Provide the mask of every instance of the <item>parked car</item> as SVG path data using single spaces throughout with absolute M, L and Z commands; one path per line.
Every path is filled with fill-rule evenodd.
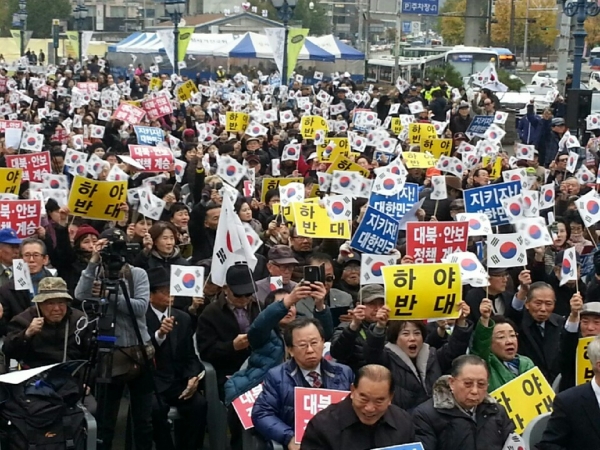
M 558 70 L 547 70 L 545 71 L 539 71 L 535 73 L 531 81 L 531 85 L 547 85 L 549 81 L 555 86 L 558 81 Z

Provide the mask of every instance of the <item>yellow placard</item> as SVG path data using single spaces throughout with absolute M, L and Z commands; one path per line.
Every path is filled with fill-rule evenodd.
M 68 206 L 72 215 L 92 219 L 99 220 L 118 221 L 124 219 L 126 213 L 120 209 L 121 205 L 127 201 L 127 181 L 100 181 L 89 179 L 84 177 L 76 176 L 72 185 L 69 197 Z
M 424 139 L 421 144 L 421 151 L 427 151 L 431 153 L 438 160 L 442 155 L 446 156 L 450 156 L 452 149 L 452 139 Z
M 160 90 L 162 87 L 162 81 L 160 78 L 156 77 L 152 77 L 149 83 L 149 90 L 151 91 L 156 90 Z
M 419 320 L 457 318 L 460 314 L 458 305 L 462 298 L 462 289 L 460 271 L 458 264 L 447 264 L 406 265 L 382 267 L 387 305 L 390 309 L 390 320 Z
M 391 119 L 390 127 L 392 132 L 394 135 L 399 136 L 403 129 L 403 126 L 399 117 L 395 117 Z
M 19 193 L 23 170 L 19 168 L 0 168 L 0 193 L 10 193 L 18 195 Z
M 414 145 L 418 145 L 422 143 L 426 139 L 432 140 L 437 138 L 437 133 L 434 126 L 430 124 L 417 123 L 413 123 L 409 125 L 409 144 Z
M 594 340 L 594 337 L 593 337 L 581 338 L 580 337 L 577 348 L 576 367 L 576 385 L 584 384 L 592 379 L 594 375 L 591 362 L 588 357 L 587 350 L 588 345 Z
M 498 179 L 501 175 L 502 171 L 502 158 L 498 157 L 493 161 L 492 170 L 490 174 L 490 180 L 494 180 Z M 490 156 L 483 156 L 482 161 L 482 167 L 486 167 L 490 164 L 492 160 Z
M 226 132 L 244 132 L 248 126 L 249 120 L 249 116 L 247 113 L 235 112 L 226 112 Z
M 263 178 L 262 183 L 261 198 L 261 202 L 265 202 L 265 197 L 268 190 L 273 189 L 278 189 L 279 186 L 285 186 L 293 182 L 303 183 L 304 179 L 301 177 L 294 177 L 290 178 Z
M 346 156 L 340 155 L 337 159 L 336 158 L 327 170 L 326 173 L 333 174 L 334 171 L 352 171 L 360 173 L 364 177 L 369 177 L 369 171 L 356 163 L 352 161 Z
M 341 156 L 348 156 L 350 151 L 349 143 L 348 138 L 344 137 L 337 137 L 333 138 L 326 138 L 326 143 L 321 145 L 317 146 L 317 160 L 320 162 L 324 162 L 328 163 L 337 160 Z M 331 144 L 333 146 L 331 149 Z
M 303 139 L 314 139 L 316 132 L 320 130 L 329 131 L 328 125 L 326 120 L 322 117 L 318 116 L 304 116 L 301 120 L 301 128 L 300 128 Z
M 313 238 L 327 238 L 350 239 L 351 234 L 350 225 L 350 221 L 345 220 L 341 221 L 332 221 L 329 217 L 324 207 L 315 202 L 307 202 L 301 203 L 297 202 L 292 204 L 294 215 L 296 228 L 298 236 L 305 236 Z
M 192 99 L 193 95 L 199 92 L 196 86 L 192 80 L 189 80 L 184 83 L 178 87 L 177 92 L 177 96 L 180 102 L 188 101 Z
M 547 412 L 552 412 L 552 404 L 555 394 L 550 385 L 537 366 L 519 376 L 513 380 L 489 394 L 503 405 L 506 411 L 516 427 L 515 432 L 520 435 L 527 425 L 536 417 Z
M 436 162 L 436 158 L 430 155 L 424 153 L 416 152 L 403 152 L 402 157 L 403 161 L 408 169 L 417 168 L 424 168 L 435 167 Z
M 295 224 L 293 210 L 291 205 L 284 207 L 279 203 L 274 203 L 273 206 L 272 210 L 274 215 L 278 215 L 281 214 L 287 223 Z

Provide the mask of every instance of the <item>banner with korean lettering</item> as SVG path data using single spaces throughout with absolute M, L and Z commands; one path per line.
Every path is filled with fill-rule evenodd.
M 19 120 L 8 120 L 0 119 L 0 133 L 5 133 L 7 128 L 8 129 L 17 129 L 22 130 L 23 128 L 23 122 Z
M 24 154 L 8 155 L 5 156 L 7 168 L 18 168 L 22 169 L 22 181 L 42 182 L 42 174 L 47 173 L 51 173 L 50 155 L 48 151 L 44 152 Z
M 131 125 L 134 125 L 140 123 L 146 113 L 143 109 L 126 102 L 121 102 L 117 108 L 114 112 L 112 118 L 126 122 Z
M 401 220 L 408 211 L 410 211 L 413 206 L 419 199 L 419 186 L 414 183 L 406 183 L 402 191 L 396 195 L 388 196 L 381 194 L 372 193 L 369 200 L 369 206 L 397 220 Z
M 415 152 L 406 152 L 402 154 L 403 163 L 404 162 L 407 169 L 420 168 L 426 169 L 431 167 L 435 167 L 436 163 L 436 159 L 431 155 L 425 153 Z
M 592 365 L 587 352 L 587 346 L 596 338 L 592 337 L 580 338 L 578 344 L 577 348 L 576 365 L 576 385 L 580 385 L 590 381 L 594 376 Z
M 330 405 L 339 403 L 347 397 L 350 392 L 346 391 L 333 390 L 321 388 L 313 388 L 295 387 L 294 392 L 295 436 L 295 443 L 300 444 L 302 440 L 307 424 L 316 414 Z
M 522 188 L 520 181 L 512 181 L 501 183 L 485 186 L 469 189 L 463 192 L 466 213 L 484 213 L 490 218 L 490 222 L 493 226 L 508 224 L 509 222 L 502 204 L 502 199 L 514 196 L 520 194 Z
M 363 177 L 368 178 L 370 175 L 370 171 L 357 164 L 344 155 L 340 155 L 337 159 L 334 160 L 325 173 L 333 174 L 334 171 L 354 171 L 360 173 Z
M 460 314 L 458 305 L 462 298 L 462 288 L 460 272 L 458 264 L 428 264 L 424 265 L 410 264 L 412 265 L 390 266 L 382 268 L 387 306 L 390 308 L 390 320 L 421 320 L 458 318 Z
M 317 146 L 317 158 L 319 162 L 333 162 L 343 156 L 347 157 L 350 151 L 350 147 L 347 137 L 335 137 L 331 138 L 325 138 L 325 143 Z
M 199 92 L 195 84 L 192 80 L 189 80 L 184 83 L 180 85 L 176 88 L 177 96 L 180 102 L 184 103 L 183 102 L 191 100 L 195 94 Z
M 371 254 L 384 255 L 389 254 L 396 246 L 399 228 L 399 224 L 397 220 L 369 206 L 366 211 L 352 239 L 350 246 L 354 249 L 363 253 Z
M 323 117 L 317 116 L 303 116 L 301 120 L 301 134 L 304 139 L 314 139 L 316 132 L 320 130 L 329 131 L 328 123 Z
M 155 127 L 138 126 L 134 126 L 134 130 L 137 137 L 138 144 L 154 146 L 161 142 L 165 140 L 164 132 L 161 128 Z
M 173 163 L 173 154 L 168 148 L 160 147 L 155 147 L 144 145 L 129 145 L 130 156 L 136 161 L 144 167 L 143 172 L 163 172 L 169 170 Z
M 237 112 L 226 112 L 226 126 L 225 131 L 230 132 L 244 132 L 248 125 L 250 118 L 249 114 L 245 113 Z
M 0 204 L 0 228 L 10 228 L 16 231 L 19 238 L 25 238 L 34 235 L 37 229 L 40 225 L 42 203 L 38 200 L 3 200 Z
M 515 432 L 520 435 L 527 425 L 536 417 L 542 414 L 552 411 L 552 405 L 555 394 L 550 385 L 538 367 L 534 367 L 491 393 L 490 395 L 503 405 L 505 409 L 515 426 Z
M 437 133 L 434 125 L 430 124 L 416 123 L 411 123 L 409 126 L 409 144 L 413 145 L 417 145 L 421 144 L 426 140 L 433 140 L 437 138 Z
M 0 168 L 0 193 L 6 193 L 19 194 L 19 189 L 23 174 L 23 170 L 16 168 Z
M 159 95 L 155 97 L 147 99 L 142 101 L 142 107 L 148 117 L 148 119 L 152 121 L 164 116 L 172 114 L 173 110 L 172 105 L 169 98 L 165 95 Z
M 442 259 L 453 253 L 466 251 L 468 240 L 468 222 L 407 222 L 406 239 L 406 254 L 412 256 L 415 263 L 441 263 Z
M 99 181 L 77 176 L 76 175 L 71 188 L 68 203 L 69 209 L 72 215 L 90 219 L 101 220 L 116 221 L 123 220 L 126 212 L 121 210 L 121 205 L 127 201 L 127 181 Z
M 294 213 L 293 211 L 292 204 L 284 207 L 279 203 L 275 203 L 272 210 L 274 215 L 278 216 L 279 215 L 283 216 L 285 223 L 291 224 L 295 223 Z
M 281 178 L 271 178 L 267 177 L 262 179 L 261 202 L 265 202 L 265 197 L 267 192 L 272 189 L 277 189 L 281 186 L 286 186 L 286 185 L 294 182 L 303 183 L 303 177 Z
M 232 405 L 245 431 L 254 427 L 251 417 L 252 409 L 258 397 L 263 392 L 263 386 L 262 383 L 236 398 L 232 403 Z
M 325 207 L 315 203 L 302 203 L 297 202 L 292 203 L 297 233 L 300 236 L 315 238 L 325 238 L 350 239 L 351 234 L 350 225 L 350 221 L 345 220 L 337 221 L 332 221 L 329 216 Z

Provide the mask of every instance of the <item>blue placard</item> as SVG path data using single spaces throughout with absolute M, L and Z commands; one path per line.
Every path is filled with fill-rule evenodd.
M 484 133 L 490 126 L 494 120 L 494 116 L 488 116 L 476 115 L 472 120 L 466 132 L 467 134 L 471 134 L 476 136 L 483 137 Z
M 134 126 L 134 130 L 136 134 L 137 138 L 138 144 L 143 145 L 150 145 L 155 146 L 159 143 L 164 141 L 164 131 L 157 127 Z
M 594 256 L 599 249 L 600 249 L 600 245 L 589 253 L 579 256 L 578 257 L 578 262 L 581 268 L 581 275 L 582 277 L 594 274 L 595 270 L 594 261 Z
M 354 235 L 350 245 L 354 249 L 364 253 L 384 255 L 389 254 L 396 246 L 399 227 L 398 221 L 391 217 L 370 207 L 368 207 Z
M 509 223 L 502 205 L 501 200 L 505 198 L 520 194 L 521 190 L 521 181 L 511 181 L 508 182 L 496 184 L 465 190 L 463 194 L 465 205 L 465 211 L 468 213 L 485 213 L 489 218 L 491 224 L 495 226 Z
M 423 446 L 421 442 L 417 442 L 415 443 L 398 445 L 382 448 L 372 449 L 375 450 L 424 450 Z
M 402 12 L 406 14 L 434 15 L 438 15 L 439 11 L 439 0 L 403 0 L 402 5 Z
M 403 217 L 412 207 L 418 200 L 419 194 L 419 186 L 414 183 L 406 183 L 403 190 L 398 194 L 391 196 L 387 196 L 380 194 L 372 193 L 369 200 L 369 206 L 372 206 L 376 210 L 384 213 L 397 220 L 401 220 Z
M 412 23 L 409 21 L 403 21 L 402 24 L 402 33 L 406 34 L 410 34 L 412 31 Z

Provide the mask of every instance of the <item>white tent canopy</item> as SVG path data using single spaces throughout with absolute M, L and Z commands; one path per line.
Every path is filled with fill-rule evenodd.
M 117 44 L 109 47 L 109 51 L 119 53 L 144 54 L 151 54 L 164 53 L 164 47 L 160 39 L 156 33 L 136 33 Z M 213 51 L 235 40 L 234 34 L 206 34 L 194 33 L 191 39 L 186 53 L 190 55 L 209 56 L 213 55 Z

